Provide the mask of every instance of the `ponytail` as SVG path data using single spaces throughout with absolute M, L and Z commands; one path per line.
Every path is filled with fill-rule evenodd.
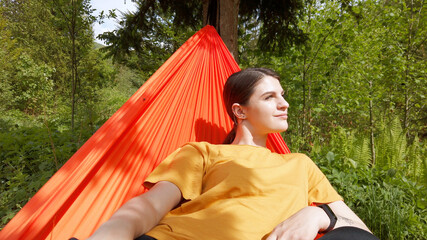
M 223 140 L 223 144 L 231 144 L 234 140 L 236 136 L 236 132 L 237 126 L 235 123 L 232 129 L 227 135 L 224 141 Z

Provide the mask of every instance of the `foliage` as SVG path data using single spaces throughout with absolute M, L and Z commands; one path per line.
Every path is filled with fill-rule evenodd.
M 74 152 L 81 146 L 112 113 L 98 108 L 98 101 L 107 102 L 102 93 L 115 86 L 116 67 L 99 51 L 93 48 L 92 32 L 91 25 L 79 24 L 81 31 L 77 31 L 78 62 L 77 69 L 79 89 L 76 100 L 79 105 L 77 109 L 78 115 L 76 119 L 78 127 L 72 131 L 70 127 L 71 110 L 69 101 L 71 93 L 70 77 L 72 76 L 69 34 L 69 30 L 60 12 L 67 11 L 68 1 L 42 1 L 38 0 L 20 1 L 5 0 L 0 3 L 0 102 L 0 162 L 1 173 L 0 218 L 3 226 Z M 84 18 L 89 19 L 90 11 L 86 17 L 80 12 L 80 20 Z
M 124 66 L 119 66 L 117 76 L 115 80 L 115 84 L 108 88 L 101 88 L 98 93 L 101 100 L 97 104 L 95 110 L 99 116 L 100 121 L 105 121 L 127 101 L 131 95 L 135 93 L 139 89 L 143 83 L 142 80 L 145 77 L 136 73 L 128 68 Z
M 319 134 L 328 139 L 328 134 L 335 126 L 370 131 L 370 111 L 372 111 L 374 135 L 380 130 L 374 125 L 383 118 L 390 120 L 398 115 L 405 133 L 411 142 L 416 134 L 422 139 L 425 134 L 425 102 L 426 88 L 416 86 L 424 86 L 427 78 L 425 72 L 427 65 L 425 50 L 426 22 L 425 6 L 419 1 L 413 2 L 413 7 L 406 6 L 404 1 L 348 1 L 351 10 L 343 7 L 341 1 L 308 1 L 305 16 L 300 23 L 301 28 L 309 35 L 309 41 L 300 47 L 291 47 L 281 52 L 267 53 L 259 51 L 254 44 L 243 45 L 241 49 L 242 66 L 261 66 L 272 67 L 280 73 L 291 106 L 290 111 L 293 121 L 289 133 L 293 136 L 304 136 L 306 144 L 305 149 L 309 149 L 312 136 Z M 259 34 L 259 26 L 254 20 L 251 25 L 245 25 L 245 41 L 253 42 L 253 35 Z M 408 41 L 412 50 L 407 53 Z M 369 106 L 372 101 L 373 107 Z
M 71 131 L 69 124 L 69 114 L 63 114 L 70 111 L 68 107 L 51 109 L 48 115 L 30 116 L 18 110 L 3 111 L 0 117 L 0 178 L 1 184 L 0 193 L 0 225 L 4 226 L 14 215 L 40 188 L 72 155 L 131 95 L 136 89 L 132 87 L 128 76 L 134 74 L 128 70 L 120 70 L 126 78 L 120 79 L 116 83 L 105 86 L 97 93 L 97 99 L 87 105 L 82 111 L 86 111 L 84 118 L 79 119 L 79 131 Z
M 45 106 L 51 99 L 50 93 L 52 92 L 53 88 L 52 74 L 54 69 L 45 64 L 38 65 L 27 54 L 22 54 L 16 63 L 13 73 L 16 78 L 21 80 L 11 84 L 12 86 L 13 96 L 11 97 L 13 104 L 13 108 L 22 110 L 31 114 L 41 114 Z
M 12 98 L 13 93 L 11 84 L 13 84 L 9 80 L 12 75 L 13 63 L 18 57 L 20 53 L 21 49 L 17 48 L 16 44 L 16 40 L 11 37 L 12 35 L 11 31 L 8 28 L 9 22 L 3 16 L 4 9 L 0 4 L 0 67 L 0 102 L 4 104 L 0 104 L 0 111 L 8 109 L 10 107 L 10 103 L 8 100 Z
M 331 183 L 344 198 L 346 202 L 380 239 L 421 239 L 425 238 L 427 231 L 426 225 L 427 221 L 427 193 L 425 182 L 419 182 L 408 179 L 404 168 L 379 167 L 371 168 L 365 163 L 369 161 L 369 152 L 360 147 L 360 139 L 364 137 L 354 137 L 354 134 L 347 135 L 342 129 L 338 129 L 333 138 L 336 141 L 332 141 L 328 144 L 317 142 L 313 147 L 311 153 L 314 161 L 318 163 L 321 169 L 327 176 Z M 362 153 L 354 155 L 355 151 L 347 151 L 350 149 L 361 149 Z M 342 141 L 346 136 L 350 136 L 350 141 Z M 398 158 L 400 154 L 395 152 L 389 154 L 395 154 L 394 158 Z M 360 160 L 353 156 L 362 156 Z M 385 138 L 391 138 L 388 134 Z M 382 161 L 381 157 L 377 158 Z
M 30 119 L 22 119 L 22 116 L 12 116 L 9 121 L 3 117 L 1 122 L 0 143 L 0 168 L 1 174 L 0 179 L 1 183 L 0 206 L 1 225 L 6 224 L 13 216 L 29 199 L 77 149 L 77 145 L 71 140 L 76 137 L 70 132 L 61 132 L 55 131 L 50 135 L 43 125 L 39 124 L 32 127 L 21 127 L 17 125 L 11 125 L 16 121 L 18 117 L 25 121 L 26 123 L 35 121 Z M 51 144 L 55 146 L 54 150 Z
M 201 10 L 201 1 L 188 1 L 184 4 L 174 1 L 138 1 L 138 12 L 133 13 L 129 12 L 122 13 L 122 19 L 118 19 L 117 15 L 111 13 L 110 17 L 115 18 L 119 24 L 119 28 L 110 32 L 105 32 L 97 37 L 103 40 L 108 44 L 102 50 L 107 53 L 106 57 L 112 57 L 114 61 L 125 65 L 140 72 L 140 74 L 148 73 L 150 75 L 174 52 L 192 35 L 201 27 L 201 21 L 196 21 L 195 17 Z
M 295 44 L 299 44 L 304 43 L 307 39 L 307 35 L 302 30 L 298 24 L 298 20 L 304 15 L 304 1 L 299 0 L 281 1 L 271 1 L 249 0 L 240 0 L 239 15 L 241 24 L 245 24 L 250 23 L 252 19 L 256 18 L 256 20 L 262 23 L 259 27 L 259 33 L 257 37 L 257 44 L 262 51 L 282 51 Z
M 56 89 L 65 94 L 68 88 L 66 79 L 70 76 L 67 65 L 69 61 L 64 43 L 63 29 L 59 28 L 54 16 L 51 9 L 48 5 L 49 1 L 41 1 L 37 0 L 21 1 L 4 0 L 2 3 L 4 7 L 3 16 L 8 21 L 7 28 L 13 38 L 15 47 L 20 49 L 20 53 L 24 53 L 38 65 L 42 63 L 56 70 L 52 74 L 52 79 Z M 12 75 L 9 81 L 14 82 L 18 80 Z
M 149 65 L 148 61 L 159 57 L 164 60 L 172 53 L 190 36 L 201 27 L 204 20 L 203 7 L 208 7 L 208 1 L 197 0 L 181 2 L 166 0 L 151 0 L 149 1 L 135 1 L 138 5 L 136 12 L 123 13 L 123 17 L 118 22 L 121 27 L 111 32 L 107 32 L 97 37 L 106 41 L 109 46 L 105 49 L 114 60 L 128 62 L 127 57 L 137 54 L 140 65 L 129 65 L 135 67 Z M 254 38 L 257 46 L 266 51 L 281 51 L 295 44 L 303 44 L 307 39 L 307 34 L 303 32 L 297 22 L 304 14 L 304 1 L 300 0 L 282 1 L 241 0 L 238 7 L 240 25 L 250 24 L 256 19 L 259 32 Z M 118 18 L 114 12 L 110 17 Z M 156 53 L 156 55 L 146 55 Z

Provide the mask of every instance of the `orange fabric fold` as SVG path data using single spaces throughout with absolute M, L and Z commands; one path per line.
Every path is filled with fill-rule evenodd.
M 0 233 L 0 239 L 67 239 L 71 237 L 82 239 L 87 237 L 106 220 L 127 200 L 144 192 L 143 181 L 147 176 L 166 156 L 185 143 L 191 141 L 206 141 L 212 143 L 221 143 L 232 126 L 222 102 L 222 88 L 228 76 L 240 69 L 237 64 L 213 27 L 206 26 L 195 34 L 174 53 L 153 75 L 64 165 L 31 199 L 4 228 Z M 281 153 L 290 153 L 280 134 L 270 134 L 267 146 L 273 151 Z

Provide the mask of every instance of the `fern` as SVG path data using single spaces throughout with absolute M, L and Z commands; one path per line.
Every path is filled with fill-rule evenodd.
M 406 157 L 407 153 L 407 145 L 405 133 L 403 131 L 398 118 L 395 118 L 387 124 L 380 122 L 379 129 L 380 133 L 376 139 L 376 144 L 375 148 L 377 155 L 377 163 L 379 167 L 392 168 L 396 169 L 405 166 L 404 161 Z
M 422 149 L 426 149 L 419 146 L 421 145 L 418 136 L 415 136 L 415 137 L 412 144 L 408 147 L 407 152 L 406 165 L 407 165 L 405 173 L 408 176 L 414 179 L 414 180 L 422 182 L 423 175 L 425 175 L 426 171 L 425 164 L 423 164 L 423 158 L 425 162 L 426 161 L 425 150 L 423 155 Z
M 406 137 L 404 132 L 402 129 L 400 122 L 398 118 L 396 118 L 391 122 L 390 133 L 389 131 L 392 146 L 391 155 L 390 157 L 392 162 L 392 167 L 397 168 L 403 165 L 404 165 L 404 161 L 406 156 L 406 152 L 407 146 Z
M 370 159 L 372 158 L 370 150 L 369 141 L 370 143 L 369 138 L 362 135 L 361 135 L 357 137 L 353 137 L 352 146 L 352 150 L 350 153 L 350 158 L 351 158 L 357 162 L 362 165 L 367 166 L 370 164 Z
M 408 144 L 405 133 L 401 126 L 399 119 L 395 118 L 387 124 L 382 120 L 378 125 L 380 134 L 375 138 L 375 145 L 377 163 L 377 167 L 388 169 L 392 168 L 401 170 L 405 175 L 407 177 L 417 181 L 423 182 L 423 179 L 427 179 L 427 169 L 425 143 L 421 142 L 417 135 L 411 144 Z M 356 151 L 362 151 L 361 149 Z

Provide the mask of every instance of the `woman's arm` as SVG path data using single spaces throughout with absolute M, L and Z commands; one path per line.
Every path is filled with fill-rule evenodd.
M 342 201 L 338 201 L 328 204 L 331 209 L 335 214 L 337 217 L 337 222 L 335 226 L 335 228 L 346 226 L 351 226 L 359 228 L 369 232 L 371 232 L 368 228 L 360 218 Z
M 126 239 L 131 240 L 147 232 L 157 225 L 162 218 L 181 201 L 181 192 L 175 184 L 165 181 L 161 181 L 154 185 L 149 191 L 130 200 L 117 210 L 108 221 L 101 225 L 98 229 L 88 240 Z
M 287 239 L 303 239 L 312 240 L 316 237 L 317 233 L 328 228 L 330 221 L 329 217 L 321 208 L 313 206 L 309 206 L 302 209 L 278 225 L 272 232 L 266 240 Z M 339 227 L 350 226 L 360 228 L 369 232 L 370 231 L 360 218 L 342 201 L 337 201 L 328 204 L 337 217 L 337 221 L 334 229 Z

